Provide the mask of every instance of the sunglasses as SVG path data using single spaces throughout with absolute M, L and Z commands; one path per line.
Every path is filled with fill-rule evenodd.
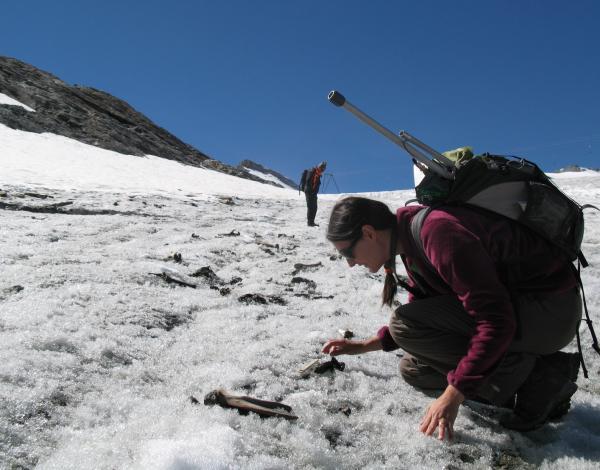
M 344 248 L 338 250 L 339 254 L 345 258 L 348 259 L 353 259 L 354 257 L 354 248 L 358 241 L 362 239 L 362 233 L 361 236 L 353 240 L 350 245 Z

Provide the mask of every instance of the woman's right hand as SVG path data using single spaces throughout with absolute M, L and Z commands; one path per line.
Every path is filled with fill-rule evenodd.
M 364 341 L 360 341 L 344 339 L 331 339 L 326 342 L 322 349 L 322 353 L 328 354 L 332 356 L 345 355 L 343 354 L 354 355 L 359 354 L 367 352 L 365 343 Z

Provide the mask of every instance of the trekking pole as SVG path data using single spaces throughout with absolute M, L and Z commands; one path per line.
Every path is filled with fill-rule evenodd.
M 329 174 L 330 178 L 330 179 L 333 183 L 336 188 L 337 192 L 340 193 L 340 190 L 334 177 L 333 174 Z
M 335 90 L 328 93 L 328 100 L 336 106 L 344 108 L 353 114 L 359 119 L 380 133 L 393 142 L 401 147 L 419 162 L 440 176 L 446 179 L 454 179 L 454 174 L 453 169 L 455 164 L 449 159 L 440 153 L 436 151 L 405 131 L 400 131 L 399 136 L 394 133 L 380 124 L 347 101 L 342 94 Z M 424 154 L 425 151 L 428 155 Z
M 324 174 L 324 183 L 323 183 L 321 192 L 323 192 L 323 194 L 326 190 L 329 182 L 329 174 Z
M 325 192 L 330 182 L 333 182 L 336 188 L 338 193 L 340 193 L 339 187 L 338 186 L 332 173 L 327 173 L 323 175 L 327 178 L 324 181 L 323 188 L 322 192 Z

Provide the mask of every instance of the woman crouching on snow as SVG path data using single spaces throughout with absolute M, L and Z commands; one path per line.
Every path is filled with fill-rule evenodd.
M 451 438 L 459 408 L 465 398 L 485 401 L 497 406 L 509 406 L 514 411 L 501 422 L 507 428 L 524 431 L 533 429 L 566 413 L 576 388 L 575 382 L 579 366 L 579 354 L 558 352 L 574 338 L 581 316 L 581 300 L 571 264 L 560 251 L 529 230 L 499 215 L 472 208 L 450 206 L 430 209 L 420 229 L 421 249 L 414 241 L 410 222 L 424 207 L 410 206 L 399 209 L 395 215 L 382 202 L 358 197 L 348 197 L 338 202 L 331 212 L 327 237 L 351 267 L 359 264 L 376 273 L 384 266 L 386 273 L 383 303 L 391 307 L 397 288 L 396 257 L 400 256 L 408 274 L 409 302 L 397 308 L 391 317 L 389 325 L 380 329 L 375 337 L 362 341 L 331 339 L 324 345 L 323 352 L 333 356 L 402 348 L 406 353 L 400 361 L 400 373 L 407 383 L 421 389 L 444 391 L 427 409 L 420 426 L 421 432 L 431 436 L 437 429 L 439 439 Z

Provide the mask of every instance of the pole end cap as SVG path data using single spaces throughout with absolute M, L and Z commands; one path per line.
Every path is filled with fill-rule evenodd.
M 334 90 L 328 93 L 328 100 L 333 104 L 336 106 L 343 106 L 346 101 L 345 97 L 339 92 Z

